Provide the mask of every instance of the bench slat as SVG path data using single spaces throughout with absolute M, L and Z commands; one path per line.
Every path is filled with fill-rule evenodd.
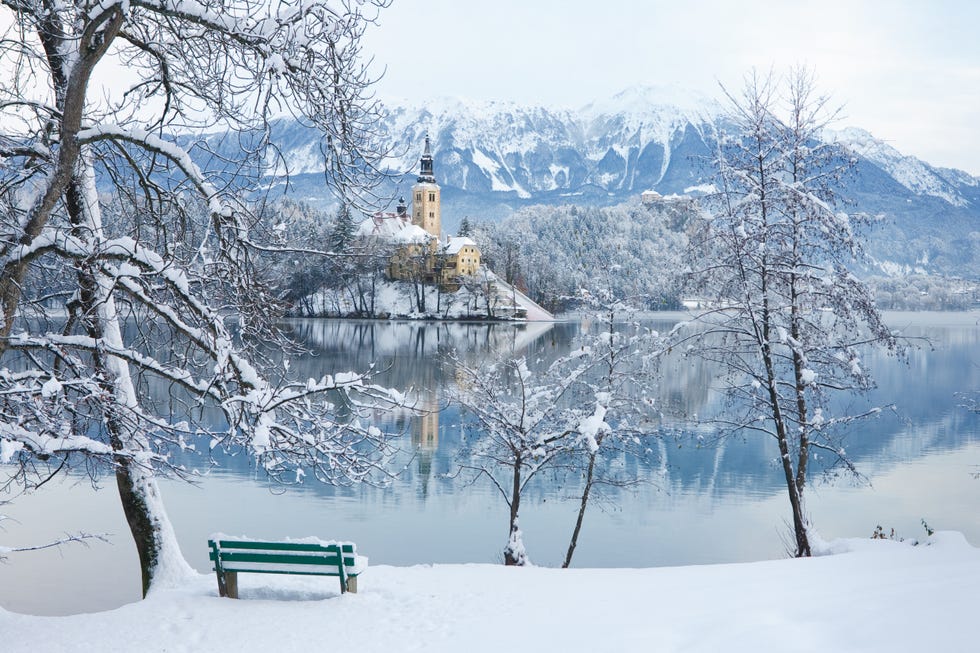
M 229 562 L 261 562 L 271 564 L 289 564 L 330 566 L 337 567 L 340 563 L 340 559 L 337 553 L 329 553 L 319 556 L 309 556 L 274 553 L 250 552 L 236 552 L 220 551 L 217 555 L 222 566 L 227 566 Z M 356 558 L 346 555 L 343 559 L 344 566 L 352 569 L 357 566 Z M 217 560 L 215 552 L 211 551 L 208 558 L 213 562 Z
M 269 565 L 253 562 L 223 564 L 222 568 L 225 573 L 232 572 L 263 573 L 278 573 L 298 575 L 329 576 L 340 576 L 336 567 L 312 567 L 308 565 L 291 565 L 285 564 Z M 355 576 L 356 574 L 348 573 L 347 576 Z
M 223 550 L 238 549 L 288 551 L 304 551 L 319 552 L 340 549 L 345 553 L 354 553 L 354 545 L 350 543 L 323 544 L 296 542 L 274 542 L 230 540 L 217 540 L 217 546 Z M 209 546 L 216 541 L 209 540 Z
M 223 566 L 231 562 L 262 562 L 268 564 L 318 565 L 338 567 L 342 562 L 347 566 L 354 566 L 354 558 L 342 558 L 337 554 L 326 553 L 318 556 L 298 555 L 293 555 L 278 553 L 246 552 L 231 552 L 221 551 L 219 555 Z

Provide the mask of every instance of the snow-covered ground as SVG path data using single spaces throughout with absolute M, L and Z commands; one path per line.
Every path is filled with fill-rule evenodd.
M 415 289 L 410 282 L 379 279 L 376 283 L 375 297 L 373 303 L 375 316 L 394 319 L 423 319 L 482 320 L 487 318 L 487 294 L 489 285 L 494 317 L 507 319 L 515 313 L 515 308 L 523 309 L 529 322 L 547 322 L 556 320 L 554 316 L 527 296 L 511 286 L 492 272 L 481 268 L 475 289 L 461 288 L 455 292 L 440 293 L 435 285 L 425 285 L 427 312 L 421 313 L 416 309 Z M 324 289 L 307 298 L 298 308 L 299 316 L 322 317 L 355 317 L 356 309 L 348 289 Z
M 251 575 L 240 575 L 242 601 L 218 598 L 213 575 L 199 575 L 183 587 L 155 590 L 147 600 L 106 612 L 62 617 L 24 616 L 0 610 L 0 650 L 9 653 L 189 651 L 228 652 L 315 650 L 398 653 L 409 651 L 444 652 L 644 651 L 726 652 L 847 651 L 976 651 L 980 644 L 974 621 L 980 600 L 980 552 L 957 533 L 944 532 L 917 546 L 886 540 L 842 540 L 824 546 L 835 555 L 799 560 L 790 559 L 741 564 L 641 569 L 597 569 L 509 568 L 494 565 L 372 566 L 359 578 L 360 594 L 339 595 L 336 579 Z

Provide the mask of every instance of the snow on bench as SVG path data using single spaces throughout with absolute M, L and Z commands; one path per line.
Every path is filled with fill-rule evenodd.
M 339 576 L 341 593 L 357 591 L 357 576 L 367 568 L 367 557 L 357 556 L 355 545 L 350 542 L 325 542 L 312 537 L 299 540 L 263 541 L 213 534 L 208 541 L 210 556 L 217 578 L 219 596 L 238 599 L 237 574 L 241 572 L 328 576 Z

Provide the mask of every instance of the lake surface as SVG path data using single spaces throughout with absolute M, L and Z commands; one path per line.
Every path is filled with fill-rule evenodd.
M 199 571 L 209 571 L 205 539 L 213 531 L 271 538 L 308 536 L 353 540 L 374 564 L 499 563 L 507 532 L 507 507 L 487 482 L 464 483 L 454 477 L 462 434 L 458 410 L 445 406 L 445 389 L 458 378 L 445 355 L 452 350 L 469 363 L 517 351 L 544 362 L 568 351 L 577 333 L 590 325 L 581 321 L 530 325 L 298 320 L 289 325 L 314 353 L 291 359 L 291 370 L 303 379 L 341 370 L 366 370 L 373 362 L 383 384 L 410 390 L 424 408 L 446 408 L 420 417 L 406 413 L 382 418 L 404 448 L 399 476 L 390 487 L 333 488 L 310 484 L 286 490 L 269 485 L 243 455 L 226 461 L 195 485 L 164 481 L 163 494 L 185 556 Z M 822 537 L 869 537 L 877 525 L 904 538 L 924 537 L 923 519 L 936 530 L 960 530 L 974 546 L 980 543 L 980 418 L 964 408 L 961 393 L 980 389 L 980 312 L 957 314 L 888 314 L 889 323 L 911 336 L 929 337 L 931 344 L 911 351 L 905 363 L 878 353 L 865 356 L 880 385 L 868 401 L 878 404 L 895 403 L 898 411 L 859 424 L 848 438 L 848 452 L 866 479 L 826 483 L 816 476 L 807 492 L 807 511 Z M 631 489 L 604 488 L 590 507 L 572 565 L 636 567 L 734 562 L 785 556 L 789 511 L 773 442 L 754 437 L 713 442 L 709 436 L 700 447 L 690 437 L 659 440 L 649 461 L 621 461 L 642 483 Z M 0 567 L 0 607 L 22 612 L 60 614 L 108 609 L 140 598 L 137 558 L 110 477 L 97 492 L 87 480 L 66 478 L 0 509 L 10 517 L 0 538 L 7 547 L 42 542 L 68 532 L 110 533 L 109 542 L 66 546 L 57 550 L 16 554 Z M 576 482 L 543 478 L 529 489 L 520 519 L 529 555 L 534 564 L 558 566 L 576 518 Z M 722 401 L 712 387 L 719 371 L 679 360 L 667 366 L 658 392 L 668 421 L 681 414 L 710 414 Z M 659 315 L 649 321 L 655 328 L 667 329 L 683 316 Z

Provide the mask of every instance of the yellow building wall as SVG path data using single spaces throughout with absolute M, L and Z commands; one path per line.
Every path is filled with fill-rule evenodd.
M 413 223 L 419 226 L 432 235 L 439 238 L 441 231 L 441 203 L 440 188 L 437 184 L 429 183 L 420 183 L 413 186 Z
M 476 274 L 479 268 L 480 262 L 480 253 L 477 248 L 469 246 L 464 246 L 459 253 L 451 256 L 459 276 Z

